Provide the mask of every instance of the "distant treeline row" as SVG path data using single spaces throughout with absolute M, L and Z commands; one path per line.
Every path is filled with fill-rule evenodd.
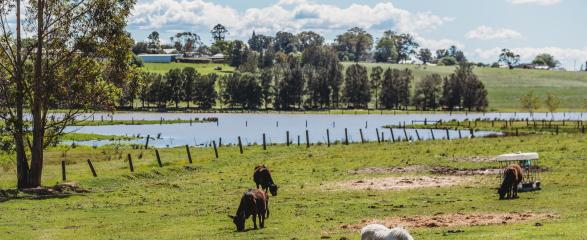
M 483 84 L 473 72 L 473 66 L 463 62 L 452 75 L 443 78 L 437 74 L 428 75 L 418 82 L 412 91 L 414 79 L 412 72 L 408 69 L 402 70 L 376 67 L 369 72 L 366 66 L 358 64 L 351 65 L 345 69 L 333 51 L 323 47 L 314 47 L 299 55 L 289 54 L 285 59 L 279 59 L 272 67 L 258 68 L 257 58 L 250 58 L 241 65 L 238 72 L 223 76 L 213 74 L 207 75 L 199 75 L 194 68 L 174 69 L 165 74 L 144 73 L 141 79 L 125 89 L 121 102 L 124 107 L 140 99 L 142 107 L 154 105 L 158 108 L 165 108 L 172 102 L 178 109 L 181 103 L 195 104 L 198 109 L 224 108 L 241 109 L 250 109 L 271 108 L 281 110 L 350 108 L 368 108 L 370 103 L 374 102 L 377 109 L 407 109 L 411 107 L 422 110 L 445 109 L 449 110 L 462 109 L 483 111 L 488 106 L 487 93 Z

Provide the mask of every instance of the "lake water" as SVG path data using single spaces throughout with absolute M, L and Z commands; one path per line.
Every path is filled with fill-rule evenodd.
M 219 123 L 210 123 L 147 125 L 122 125 L 102 126 L 68 127 L 65 132 L 90 133 L 108 135 L 120 135 L 133 136 L 140 135 L 142 139 L 131 141 L 124 141 L 120 143 L 144 144 L 146 135 L 156 138 L 149 141 L 149 146 L 160 147 L 171 147 L 187 145 L 194 146 L 203 146 L 210 145 L 213 140 L 218 144 L 221 138 L 222 144 L 236 144 L 239 135 L 244 145 L 261 144 L 265 132 L 267 144 L 276 143 L 286 143 L 286 132 L 290 131 L 290 141 L 297 145 L 299 135 L 301 145 L 306 143 L 306 129 L 311 143 L 327 143 L 327 128 L 330 133 L 330 142 L 345 140 L 345 128 L 348 128 L 348 137 L 350 142 L 361 142 L 360 131 L 362 131 L 365 141 L 377 141 L 376 131 L 379 131 L 380 136 L 389 141 L 392 133 L 382 126 L 391 125 L 410 124 L 414 121 L 425 121 L 431 122 L 440 120 L 447 121 L 454 119 L 459 120 L 483 118 L 492 119 L 523 119 L 527 118 L 538 120 L 586 120 L 587 114 L 579 113 L 558 113 L 554 114 L 536 113 L 532 115 L 525 113 L 500 113 L 448 114 L 401 114 L 396 115 L 364 114 L 355 115 L 349 114 L 344 115 L 338 114 L 285 114 L 269 113 L 239 114 L 235 113 L 223 114 L 175 113 L 147 113 L 131 112 L 133 113 L 101 114 L 86 117 L 100 121 L 99 119 L 130 120 L 188 119 L 211 117 L 218 117 Z M 395 139 L 405 139 L 405 135 L 414 140 L 418 140 L 418 136 L 424 140 L 433 138 L 430 130 L 421 130 L 407 129 L 406 133 L 401 129 L 392 129 Z M 113 143 L 109 141 L 86 141 L 75 143 L 92 146 L 99 146 Z M 432 130 L 436 139 L 446 138 L 446 130 Z M 480 131 L 474 133 L 476 137 L 480 137 L 496 133 Z M 449 137 L 453 139 L 459 137 L 459 131 L 449 131 Z M 470 137 L 469 131 L 460 131 L 460 137 Z

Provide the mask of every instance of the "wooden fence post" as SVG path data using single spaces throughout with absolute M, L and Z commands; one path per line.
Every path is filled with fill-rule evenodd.
M 149 142 L 150 136 L 151 135 L 147 135 L 145 146 L 145 149 L 148 149 Z
M 462 134 L 461 129 L 458 130 L 459 138 L 460 139 L 462 139 Z
M 379 134 L 378 128 L 376 128 L 376 132 L 377 138 L 378 143 L 381 143 L 381 140 Z
M 331 146 L 330 142 L 330 138 L 329 129 L 326 130 L 327 136 L 327 146 L 330 147 Z
M 127 156 L 129 164 L 130 172 L 134 172 L 134 168 L 132 160 L 131 154 L 128 154 Z
M 393 128 L 390 128 L 391 139 L 392 141 L 390 142 L 394 143 L 395 142 L 395 138 L 393 130 Z
M 218 159 L 219 155 L 218 157 L 218 152 L 216 142 L 214 141 L 212 141 L 215 154 L 216 159 Z
M 403 129 L 403 130 L 406 141 L 409 141 L 409 138 L 405 127 L 405 123 Z
M 190 164 L 192 164 L 192 158 L 190 150 L 188 145 L 184 146 L 186 147 L 186 150 L 188 158 Z
M 475 134 L 474 129 L 470 129 L 471 138 L 475 138 Z
M 286 145 L 289 146 L 290 144 L 290 135 L 289 131 L 286 131 Z
M 240 154 L 243 154 L 243 150 L 241 138 L 242 137 L 238 136 L 238 143 L 240 151 Z
M 436 140 L 435 137 L 433 129 L 430 129 L 431 137 L 432 135 L 432 140 Z
M 446 132 L 446 134 L 447 140 L 451 140 L 450 137 L 450 133 L 448 128 L 445 128 Z
M 263 146 L 263 150 L 264 150 L 268 149 L 266 147 L 266 135 L 264 132 L 262 136 Z
M 416 130 L 415 128 L 415 130 L 417 137 L 418 141 L 421 141 L 421 139 L 420 135 L 417 128 Z
M 361 143 L 364 143 L 364 139 L 362 129 L 359 129 L 360 133 Z
M 300 146 L 301 144 L 301 140 L 300 137 L 301 139 L 300 135 L 297 135 L 297 146 Z
M 66 165 L 65 160 L 63 160 L 61 161 L 62 175 L 62 180 L 65 181 L 67 180 L 66 175 Z
M 348 130 L 349 129 L 345 128 L 345 145 L 349 145 L 348 134 Z
M 309 132 L 307 129 L 306 131 L 306 144 L 307 148 L 310 148 Z
M 87 159 L 87 162 L 94 177 L 97 177 L 97 174 L 92 163 L 90 159 Z
M 160 156 L 158 149 L 155 150 L 156 154 L 157 162 L 159 166 L 159 167 L 163 167 Z

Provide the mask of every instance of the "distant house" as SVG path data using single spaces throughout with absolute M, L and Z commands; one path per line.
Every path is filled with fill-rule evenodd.
M 172 48 L 165 48 L 167 49 L 162 49 L 163 53 L 168 54 L 177 54 L 180 53 L 176 50 L 178 49 Z
M 174 54 L 141 54 L 137 56 L 145 63 L 168 63 L 175 62 L 177 58 L 182 55 Z

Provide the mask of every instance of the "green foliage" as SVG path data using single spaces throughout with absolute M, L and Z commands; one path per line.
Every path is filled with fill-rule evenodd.
M 363 29 L 358 27 L 355 27 L 350 29 L 346 32 L 338 36 L 335 40 L 336 45 L 335 46 L 338 51 L 340 56 L 339 59 L 343 60 L 347 58 L 352 61 L 357 62 L 365 60 L 368 53 L 373 46 L 373 39 L 372 35 L 368 33 Z
M 221 79 L 222 92 L 221 95 L 223 103 L 227 104 L 231 107 L 241 107 L 245 109 L 257 109 L 261 104 L 261 93 L 262 89 L 259 81 L 259 77 L 255 74 L 249 73 L 236 73 L 226 76 Z
M 506 64 L 511 69 L 513 69 L 516 64 L 520 61 L 520 55 L 516 54 L 512 51 L 508 49 L 502 49 L 502 52 L 499 57 L 499 62 Z
M 381 106 L 387 109 L 393 108 L 394 109 L 407 108 L 409 104 L 411 94 L 410 90 L 413 77 L 411 70 L 408 69 L 402 70 L 388 68 L 385 72 L 383 77 L 381 94 L 380 98 Z
M 551 55 L 546 53 L 544 53 L 536 56 L 532 63 L 538 65 L 547 66 L 550 68 L 554 68 L 561 64 L 560 63 L 560 62 L 554 58 L 555 57 Z
M 215 25 L 211 31 L 210 31 L 212 35 L 215 42 L 222 42 L 225 40 L 225 36 L 229 33 L 229 31 L 225 26 L 221 24 L 216 24 L 218 25 Z
M 560 104 L 560 99 L 556 96 L 550 93 L 546 96 L 545 102 L 544 102 L 548 109 L 552 114 L 554 112 L 559 108 Z
M 343 97 L 348 105 L 354 108 L 363 108 L 367 106 L 371 99 L 369 77 L 367 72 L 367 68 L 362 65 L 357 64 L 353 64 L 347 68 L 345 77 Z
M 284 52 L 285 54 L 289 54 L 295 52 L 299 50 L 299 40 L 294 34 L 287 32 L 279 31 L 281 32 L 277 32 L 274 41 L 274 51 L 277 52 Z
M 382 80 L 382 75 L 384 71 L 383 68 L 378 66 L 378 67 L 373 68 L 371 71 L 370 80 L 370 84 L 371 90 L 374 95 L 375 101 L 375 108 L 378 109 L 379 107 L 379 92 L 381 88 Z
M 437 74 L 432 74 L 424 77 L 421 81 L 417 83 L 414 95 L 413 104 L 419 109 L 425 110 L 432 109 L 436 109 L 440 106 L 440 102 L 442 95 L 442 77 Z
M 432 53 L 429 48 L 422 48 L 419 53 L 418 55 L 418 59 L 419 59 L 425 64 L 432 62 L 433 58 Z
M 534 90 L 530 90 L 526 95 L 521 97 L 520 99 L 520 103 L 523 108 L 529 112 L 532 113 L 536 110 L 540 108 L 540 100 L 538 96 L 536 96 Z

